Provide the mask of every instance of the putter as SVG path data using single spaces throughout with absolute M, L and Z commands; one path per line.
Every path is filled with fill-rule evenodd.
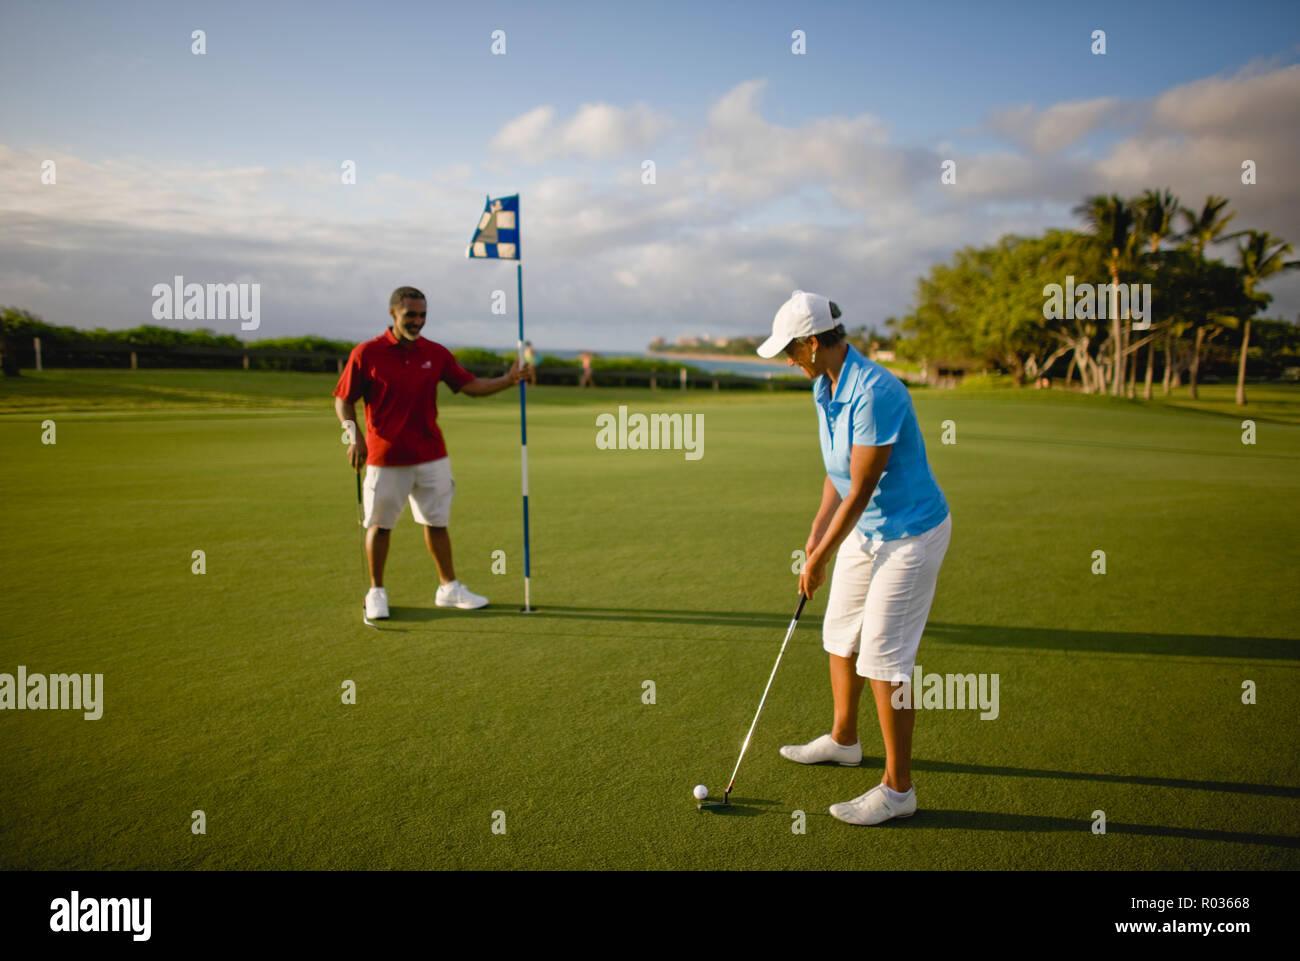
M 729 795 L 733 788 L 742 761 L 751 739 L 765 702 L 788 644 L 794 633 L 807 598 L 800 592 L 798 605 L 788 628 L 777 658 L 750 727 L 743 744 L 729 783 L 720 802 L 707 799 L 698 803 L 698 809 L 715 808 L 724 808 L 729 806 Z
M 366 531 L 364 525 L 364 510 L 362 496 L 361 472 L 357 470 L 356 476 L 358 515 L 357 521 L 360 534 L 361 555 L 364 581 L 369 584 L 369 566 L 366 551 Z M 379 631 L 379 626 L 367 617 L 363 602 L 363 624 Z

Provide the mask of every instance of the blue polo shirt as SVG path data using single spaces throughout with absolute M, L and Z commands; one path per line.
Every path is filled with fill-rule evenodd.
M 850 446 L 892 446 L 890 457 L 878 485 L 856 526 L 859 531 L 875 543 L 920 534 L 942 522 L 950 510 L 931 471 L 909 393 L 900 380 L 887 369 L 869 360 L 849 343 L 833 397 L 828 373 L 814 380 L 813 394 L 818 417 L 822 452 L 826 473 L 843 499 L 851 488 L 850 469 Z

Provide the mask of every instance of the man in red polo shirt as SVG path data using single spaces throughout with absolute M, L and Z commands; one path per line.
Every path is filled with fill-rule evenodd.
M 355 471 L 366 465 L 363 501 L 371 585 L 364 602 L 368 619 L 388 618 L 390 612 L 383 577 L 392 529 L 409 499 L 415 520 L 424 527 L 426 543 L 436 565 L 440 583 L 434 600 L 438 606 L 474 609 L 487 605 L 487 598 L 473 593 L 456 579 L 447 527 L 454 486 L 444 439 L 437 423 L 437 388 L 442 381 L 454 391 L 477 397 L 498 393 L 532 374 L 532 367 L 515 364 L 499 378 L 478 378 L 464 370 L 445 347 L 419 336 L 427 316 L 425 295 L 412 287 L 399 287 L 389 298 L 393 325 L 378 337 L 355 346 L 334 392 L 336 413 L 342 424 L 356 424 L 356 401 L 365 399 L 365 439 L 357 437 L 346 453 Z

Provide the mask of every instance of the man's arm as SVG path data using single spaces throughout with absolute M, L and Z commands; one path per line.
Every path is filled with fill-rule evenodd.
M 496 378 L 486 378 L 476 377 L 461 387 L 460 392 L 472 397 L 480 397 L 489 396 L 517 384 L 520 380 L 527 379 L 531 382 L 535 383 L 534 367 L 526 365 L 521 368 L 517 359 L 505 374 Z
M 335 410 L 341 424 L 346 428 L 349 422 L 352 426 L 353 436 L 353 443 L 348 446 L 347 451 L 348 460 L 355 470 L 360 471 L 366 462 L 367 452 L 362 431 L 358 425 L 355 402 L 350 402 L 335 396 Z
M 825 568 L 828 561 L 854 527 L 870 500 L 889 460 L 893 445 L 870 447 L 853 445 L 851 449 L 850 472 L 850 489 L 835 511 L 819 544 L 808 556 L 800 581 L 800 589 L 809 599 L 825 578 Z

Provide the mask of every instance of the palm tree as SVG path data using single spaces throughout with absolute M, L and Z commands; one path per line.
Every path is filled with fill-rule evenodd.
M 1228 223 L 1236 216 L 1235 211 L 1221 218 L 1219 214 L 1230 200 L 1212 195 L 1207 197 L 1201 213 L 1197 215 L 1187 208 L 1180 208 L 1180 214 L 1184 220 L 1185 228 L 1180 237 L 1189 244 L 1198 255 L 1203 257 L 1206 246 L 1229 238 L 1221 236 Z
M 1147 189 L 1138 202 L 1142 232 L 1150 242 L 1149 253 L 1154 260 L 1161 242 L 1175 232 L 1173 222 L 1182 206 L 1177 199 L 1168 188 L 1161 192 Z M 1154 339 L 1156 335 L 1154 331 L 1147 336 L 1147 358 L 1143 399 L 1151 400 L 1155 346 Z
M 1233 212 L 1221 217 L 1221 213 L 1229 202 L 1227 198 L 1211 195 L 1207 198 L 1199 216 L 1186 208 L 1179 210 L 1186 227 L 1180 236 L 1200 260 L 1204 260 L 1204 252 L 1207 245 L 1229 239 L 1222 234 L 1228 224 L 1237 214 Z M 1207 332 L 1203 325 L 1197 324 L 1189 384 L 1191 397 L 1196 399 L 1198 395 L 1196 379 L 1199 370 L 1200 352 Z M 1172 359 L 1172 343 L 1167 340 L 1167 361 Z
M 1114 344 L 1114 360 L 1112 373 L 1111 394 L 1119 396 L 1123 381 L 1123 361 L 1121 324 L 1118 315 L 1118 287 L 1121 271 L 1127 273 L 1135 267 L 1136 251 L 1139 239 L 1135 209 L 1130 203 L 1113 194 L 1108 197 L 1100 195 L 1090 196 L 1073 211 L 1086 222 L 1097 242 L 1105 252 L 1105 263 L 1110 276 L 1112 293 L 1110 310 L 1112 323 L 1111 337 Z
M 1271 275 L 1287 270 L 1300 268 L 1300 261 L 1284 261 L 1283 257 L 1292 252 L 1291 245 L 1262 231 L 1249 230 L 1235 233 L 1224 239 L 1230 239 L 1244 236 L 1248 240 L 1237 249 L 1238 261 L 1246 296 L 1254 309 L 1264 309 L 1272 299 L 1272 295 L 1263 292 L 1255 293 L 1256 285 Z M 1250 313 L 1242 319 L 1243 334 L 1240 352 L 1236 403 L 1240 406 L 1246 406 L 1245 388 L 1244 384 L 1251 323 Z

